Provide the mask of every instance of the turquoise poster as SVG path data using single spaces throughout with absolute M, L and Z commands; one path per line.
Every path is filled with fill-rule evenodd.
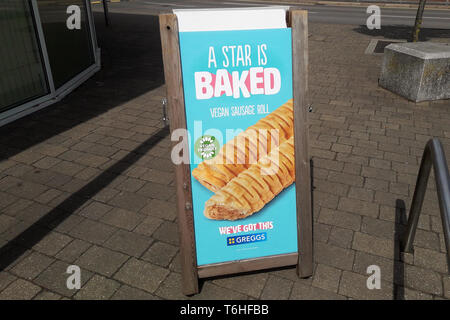
M 203 265 L 297 252 L 297 230 L 293 130 L 292 71 L 291 28 L 278 29 L 199 32 L 180 32 L 179 36 L 189 148 L 197 264 Z

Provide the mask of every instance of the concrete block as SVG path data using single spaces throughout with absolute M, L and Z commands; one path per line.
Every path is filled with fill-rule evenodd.
M 389 45 L 385 48 L 381 74 L 379 85 L 410 100 L 418 102 L 420 101 L 446 99 L 450 99 L 450 45 L 440 43 L 424 42 L 418 42 L 414 43 L 402 43 Z

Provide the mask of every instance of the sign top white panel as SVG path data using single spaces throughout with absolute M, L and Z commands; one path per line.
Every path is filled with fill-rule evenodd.
M 243 30 L 287 28 L 286 21 L 286 11 L 290 8 L 285 6 L 270 6 L 268 7 L 232 8 L 208 9 L 176 9 L 172 11 L 177 15 L 179 28 L 179 32 L 208 31 Z

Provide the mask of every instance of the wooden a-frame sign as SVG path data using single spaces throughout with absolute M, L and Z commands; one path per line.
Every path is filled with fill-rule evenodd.
M 308 148 L 308 104 L 307 100 L 308 80 L 308 18 L 307 11 L 301 10 L 289 10 L 286 15 L 287 26 L 291 28 L 292 36 L 292 69 L 294 113 L 295 165 L 295 178 L 297 210 L 297 228 L 298 252 L 286 254 L 197 266 L 191 181 L 190 164 L 175 165 L 178 220 L 179 229 L 182 282 L 182 292 L 186 295 L 191 295 L 199 292 L 198 279 L 203 278 L 287 266 L 297 265 L 297 275 L 303 278 L 312 276 L 313 270 L 313 243 L 310 162 Z M 181 63 L 178 22 L 176 14 L 160 14 L 159 19 L 165 78 L 167 89 L 167 105 L 171 132 L 177 129 L 186 129 L 186 118 Z

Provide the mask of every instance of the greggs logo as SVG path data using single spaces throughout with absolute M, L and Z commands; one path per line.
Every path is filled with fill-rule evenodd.
M 265 231 L 264 233 L 250 234 L 237 236 L 227 237 L 227 246 L 231 246 L 235 245 L 246 244 L 250 243 L 259 242 L 267 240 L 267 234 Z

